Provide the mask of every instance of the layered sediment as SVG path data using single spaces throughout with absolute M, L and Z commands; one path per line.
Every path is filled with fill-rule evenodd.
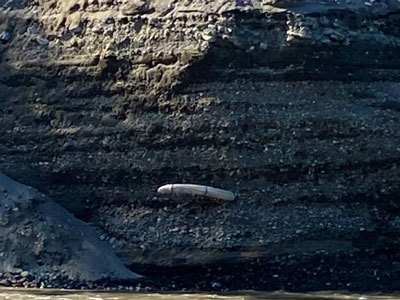
M 201 278 L 191 275 L 198 288 L 321 289 L 349 289 L 398 290 L 400 277 L 398 198 L 400 146 L 399 131 L 400 91 L 399 78 L 400 4 L 394 1 L 91 1 L 43 1 L 1 1 L 0 22 L 0 170 L 21 182 L 39 189 L 79 218 L 94 225 L 129 267 L 154 277 L 164 272 L 196 270 Z M 190 197 L 166 197 L 155 194 L 158 186 L 174 182 L 205 184 L 231 190 L 238 195 L 233 202 L 214 201 Z

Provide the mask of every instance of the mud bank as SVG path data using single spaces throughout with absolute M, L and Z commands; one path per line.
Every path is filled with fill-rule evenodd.
M 128 267 L 153 279 L 156 288 L 221 289 L 276 289 L 303 290 L 342 289 L 392 291 L 400 287 L 399 227 L 400 133 L 399 32 L 399 3 L 392 1 L 273 2 L 249 1 L 132 1 L 120 3 L 109 1 L 18 2 L 8 1 L 0 12 L 0 170 L 19 181 L 39 189 L 81 220 L 91 223 Z M 192 182 L 233 190 L 238 196 L 234 202 L 213 201 L 190 197 L 162 197 L 154 193 L 159 185 L 173 182 Z

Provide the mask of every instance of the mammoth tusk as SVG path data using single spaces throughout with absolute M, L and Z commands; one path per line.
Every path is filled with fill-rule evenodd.
M 224 200 L 234 200 L 235 196 L 232 192 L 225 190 L 202 185 L 188 184 L 168 184 L 162 186 L 158 188 L 157 192 L 163 194 L 186 194 L 202 196 Z

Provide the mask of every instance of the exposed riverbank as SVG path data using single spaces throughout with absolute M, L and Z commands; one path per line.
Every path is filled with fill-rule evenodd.
M 400 289 L 399 193 L 400 163 L 399 2 L 387 1 L 333 1 L 328 3 L 240 1 L 134 1 L 119 3 L 108 1 L 70 1 L 56 2 L 0 1 L 0 170 L 15 180 L 37 189 L 75 217 L 95 228 L 91 235 L 114 251 L 125 267 L 148 278 L 144 285 L 151 289 L 180 290 L 231 290 L 248 289 L 396 291 Z M 25 270 L 31 275 L 33 263 L 45 268 L 60 267 L 53 275 L 59 277 L 64 264 L 79 246 L 64 252 L 64 245 L 69 246 L 68 230 L 53 233 L 63 239 L 52 246 L 61 263 L 34 254 L 28 261 L 16 250 L 23 237 L 18 236 L 8 252 L 10 263 L 0 271 L 5 284 L 23 284 Z M 212 201 L 201 198 L 160 196 L 155 192 L 158 186 L 173 182 L 204 184 L 231 190 L 238 195 L 234 202 Z M 57 281 L 50 278 L 32 277 L 33 285 L 54 285 Z M 2 226 L 3 233 L 19 227 L 25 219 L 17 219 Z M 58 287 L 90 287 L 87 282 L 76 280 L 72 286 L 62 281 Z M 11 245 L 5 233 L 0 247 Z M 41 223 L 32 218 L 28 227 Z

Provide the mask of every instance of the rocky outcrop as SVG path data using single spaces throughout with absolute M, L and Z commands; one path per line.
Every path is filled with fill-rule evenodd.
M 76 287 L 76 283 L 89 285 L 101 281 L 112 281 L 116 282 L 133 281 L 140 277 L 125 268 L 122 263 L 115 255 L 110 246 L 99 240 L 95 231 L 86 224 L 78 220 L 65 210 L 34 189 L 16 182 L 0 173 L 0 254 L 1 258 L 0 265 L 0 285 L 6 285 L 45 286 L 49 284 Z
M 2 56 L 2 62 L 26 70 L 43 67 L 57 70 L 57 76 L 68 77 L 82 73 L 86 76 L 101 77 L 100 83 L 108 90 L 145 90 L 149 92 L 169 91 L 184 80 L 186 71 L 192 74 L 192 79 L 207 81 L 211 79 L 227 80 L 252 77 L 258 80 L 287 78 L 294 79 L 334 79 L 371 80 L 375 78 L 387 78 L 388 73 L 397 78 L 399 39 L 399 4 L 395 1 L 332 1 L 317 3 L 305 1 L 189 1 L 123 1 L 115 5 L 112 1 L 69 0 L 57 3 L 43 0 L 37 3 L 27 3 L 27 8 L 16 7 L 16 1 L 8 1 L 4 6 L 11 6 L 2 11 L 1 40 L 6 46 Z M 114 77 L 112 82 L 105 84 L 104 77 Z M 384 74 L 371 70 L 385 70 Z
M 233 288 L 398 289 L 398 211 L 400 142 L 399 138 L 399 4 L 394 1 L 338 1 L 315 3 L 307 1 L 133 1 L 42 1 L 37 2 L 8 1 L 1 13 L 0 36 L 1 73 L 0 79 L 0 169 L 21 182 L 41 189 L 79 218 L 91 222 L 103 233 L 101 238 L 110 242 L 128 266 L 146 272 L 160 268 L 203 268 L 198 274 L 207 281 L 203 287 L 215 286 Z M 155 193 L 158 185 L 171 182 L 192 182 L 233 190 L 238 196 L 234 202 L 203 201 L 205 199 L 161 197 Z M 221 275 L 216 284 L 213 277 Z

